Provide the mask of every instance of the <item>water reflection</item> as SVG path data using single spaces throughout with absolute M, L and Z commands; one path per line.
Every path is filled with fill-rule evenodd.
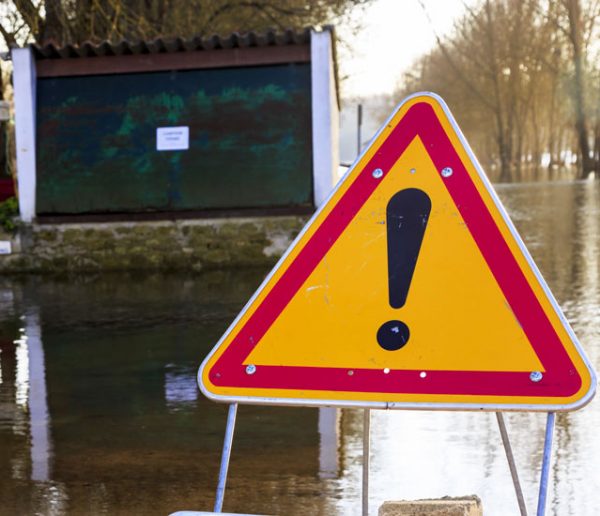
M 340 428 L 341 410 L 334 408 L 319 408 L 318 428 L 320 440 L 319 451 L 319 479 L 338 478 L 340 467 L 339 451 L 340 443 Z
M 15 381 L 15 402 L 18 406 L 26 408 L 28 399 L 29 385 L 29 360 L 28 353 L 27 336 L 23 335 L 22 337 L 14 341 L 15 347 L 16 370 Z
M 3 373 L 0 385 L 0 465 L 6 478 L 0 483 L 0 494 L 3 509 L 11 513 L 27 514 L 34 513 L 53 515 L 65 513 L 64 488 L 60 483 L 51 481 L 50 462 L 51 453 L 50 424 L 45 381 L 45 362 L 38 316 L 33 304 L 28 311 L 20 301 L 22 292 L 14 286 L 1 285 L 0 291 L 0 369 Z
M 38 314 L 34 311 L 30 311 L 25 317 L 25 329 L 24 334 L 18 342 L 17 358 L 21 347 L 26 347 L 28 368 L 27 372 L 28 394 L 28 405 L 30 420 L 31 456 L 32 471 L 31 480 L 38 482 L 44 482 L 49 480 L 49 462 L 51 450 L 49 431 L 50 424 L 47 399 L 44 351 L 42 345 L 41 333 Z M 17 391 L 19 378 L 19 367 L 17 367 Z
M 196 381 L 196 370 L 192 368 L 183 368 L 170 363 L 165 366 L 165 398 L 167 406 L 171 411 L 175 411 L 194 406 L 197 400 L 199 393 Z
M 210 273 L 193 276 L 89 276 L 53 279 L 36 277 L 0 278 L 0 496 L 2 512 L 13 514 L 164 514 L 183 509 L 207 510 L 212 507 L 226 417 L 226 406 L 210 403 L 199 394 L 194 378 L 199 364 L 268 271 L 250 270 Z M 241 407 L 239 413 L 225 505 L 227 511 L 274 514 L 357 515 L 361 499 L 362 411 L 328 409 Z M 519 513 L 494 414 L 374 411 L 372 417 L 371 514 L 384 500 L 478 493 L 489 516 Z M 600 187 L 594 182 L 501 185 L 498 191 L 596 368 L 600 367 Z M 596 436 L 600 421 L 598 402 L 594 400 L 585 411 L 558 416 L 549 513 L 555 515 L 594 515 L 600 490 L 600 445 Z M 536 503 L 545 419 L 544 414 L 508 414 L 506 418 L 528 506 L 532 510 Z

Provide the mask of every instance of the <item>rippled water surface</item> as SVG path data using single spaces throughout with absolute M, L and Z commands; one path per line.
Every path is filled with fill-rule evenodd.
M 167 514 L 181 509 L 212 510 L 227 407 L 206 401 L 194 383 L 197 367 L 265 275 L 265 269 L 182 276 L 91 275 L 72 278 L 0 277 L 0 514 Z M 241 406 L 239 412 L 224 509 L 228 511 L 288 515 L 354 515 L 360 513 L 362 436 L 362 411 Z M 486 516 L 519 514 L 494 414 L 373 411 L 372 440 L 370 509 L 373 515 L 384 500 L 476 494 L 482 498 Z M 505 185 L 497 190 L 595 367 L 600 367 L 600 189 L 597 182 Z M 580 412 L 558 415 L 548 513 L 554 515 L 596 516 L 600 502 L 600 403 L 596 400 Z M 507 421 L 530 513 L 535 512 L 545 418 L 544 414 L 508 414 Z

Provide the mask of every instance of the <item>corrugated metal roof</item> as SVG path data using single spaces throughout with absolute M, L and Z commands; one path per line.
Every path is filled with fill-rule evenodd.
M 264 33 L 249 32 L 245 33 L 233 33 L 227 36 L 214 35 L 209 37 L 195 37 L 191 39 L 173 38 L 158 38 L 151 41 L 126 41 L 114 42 L 104 41 L 96 44 L 88 42 L 78 45 L 69 44 L 59 47 L 52 43 L 41 45 L 35 44 L 31 45 L 36 60 L 53 59 L 98 57 L 132 55 L 169 53 L 193 51 L 208 51 L 224 49 L 294 45 L 306 45 L 310 43 L 310 34 L 313 28 L 308 27 L 298 31 L 291 29 L 279 32 L 275 30 L 270 30 Z M 333 27 L 327 26 L 321 30 L 333 31 Z

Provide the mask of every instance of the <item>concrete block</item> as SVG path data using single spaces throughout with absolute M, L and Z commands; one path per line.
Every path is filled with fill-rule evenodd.
M 482 516 L 483 512 L 480 498 L 473 496 L 454 498 L 450 497 L 446 497 L 439 499 L 434 499 L 410 501 L 387 501 L 383 503 L 379 509 L 378 516 Z

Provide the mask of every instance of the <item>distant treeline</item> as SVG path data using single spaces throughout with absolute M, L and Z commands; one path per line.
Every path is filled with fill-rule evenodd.
M 464 16 L 457 21 L 451 35 L 440 37 L 434 50 L 418 59 L 394 94 L 396 101 L 413 91 L 430 90 L 440 94 L 448 103 L 478 157 L 494 180 L 509 181 L 572 168 L 580 179 L 600 172 L 600 2 L 596 0 L 484 0 L 471 7 L 467 7 Z

